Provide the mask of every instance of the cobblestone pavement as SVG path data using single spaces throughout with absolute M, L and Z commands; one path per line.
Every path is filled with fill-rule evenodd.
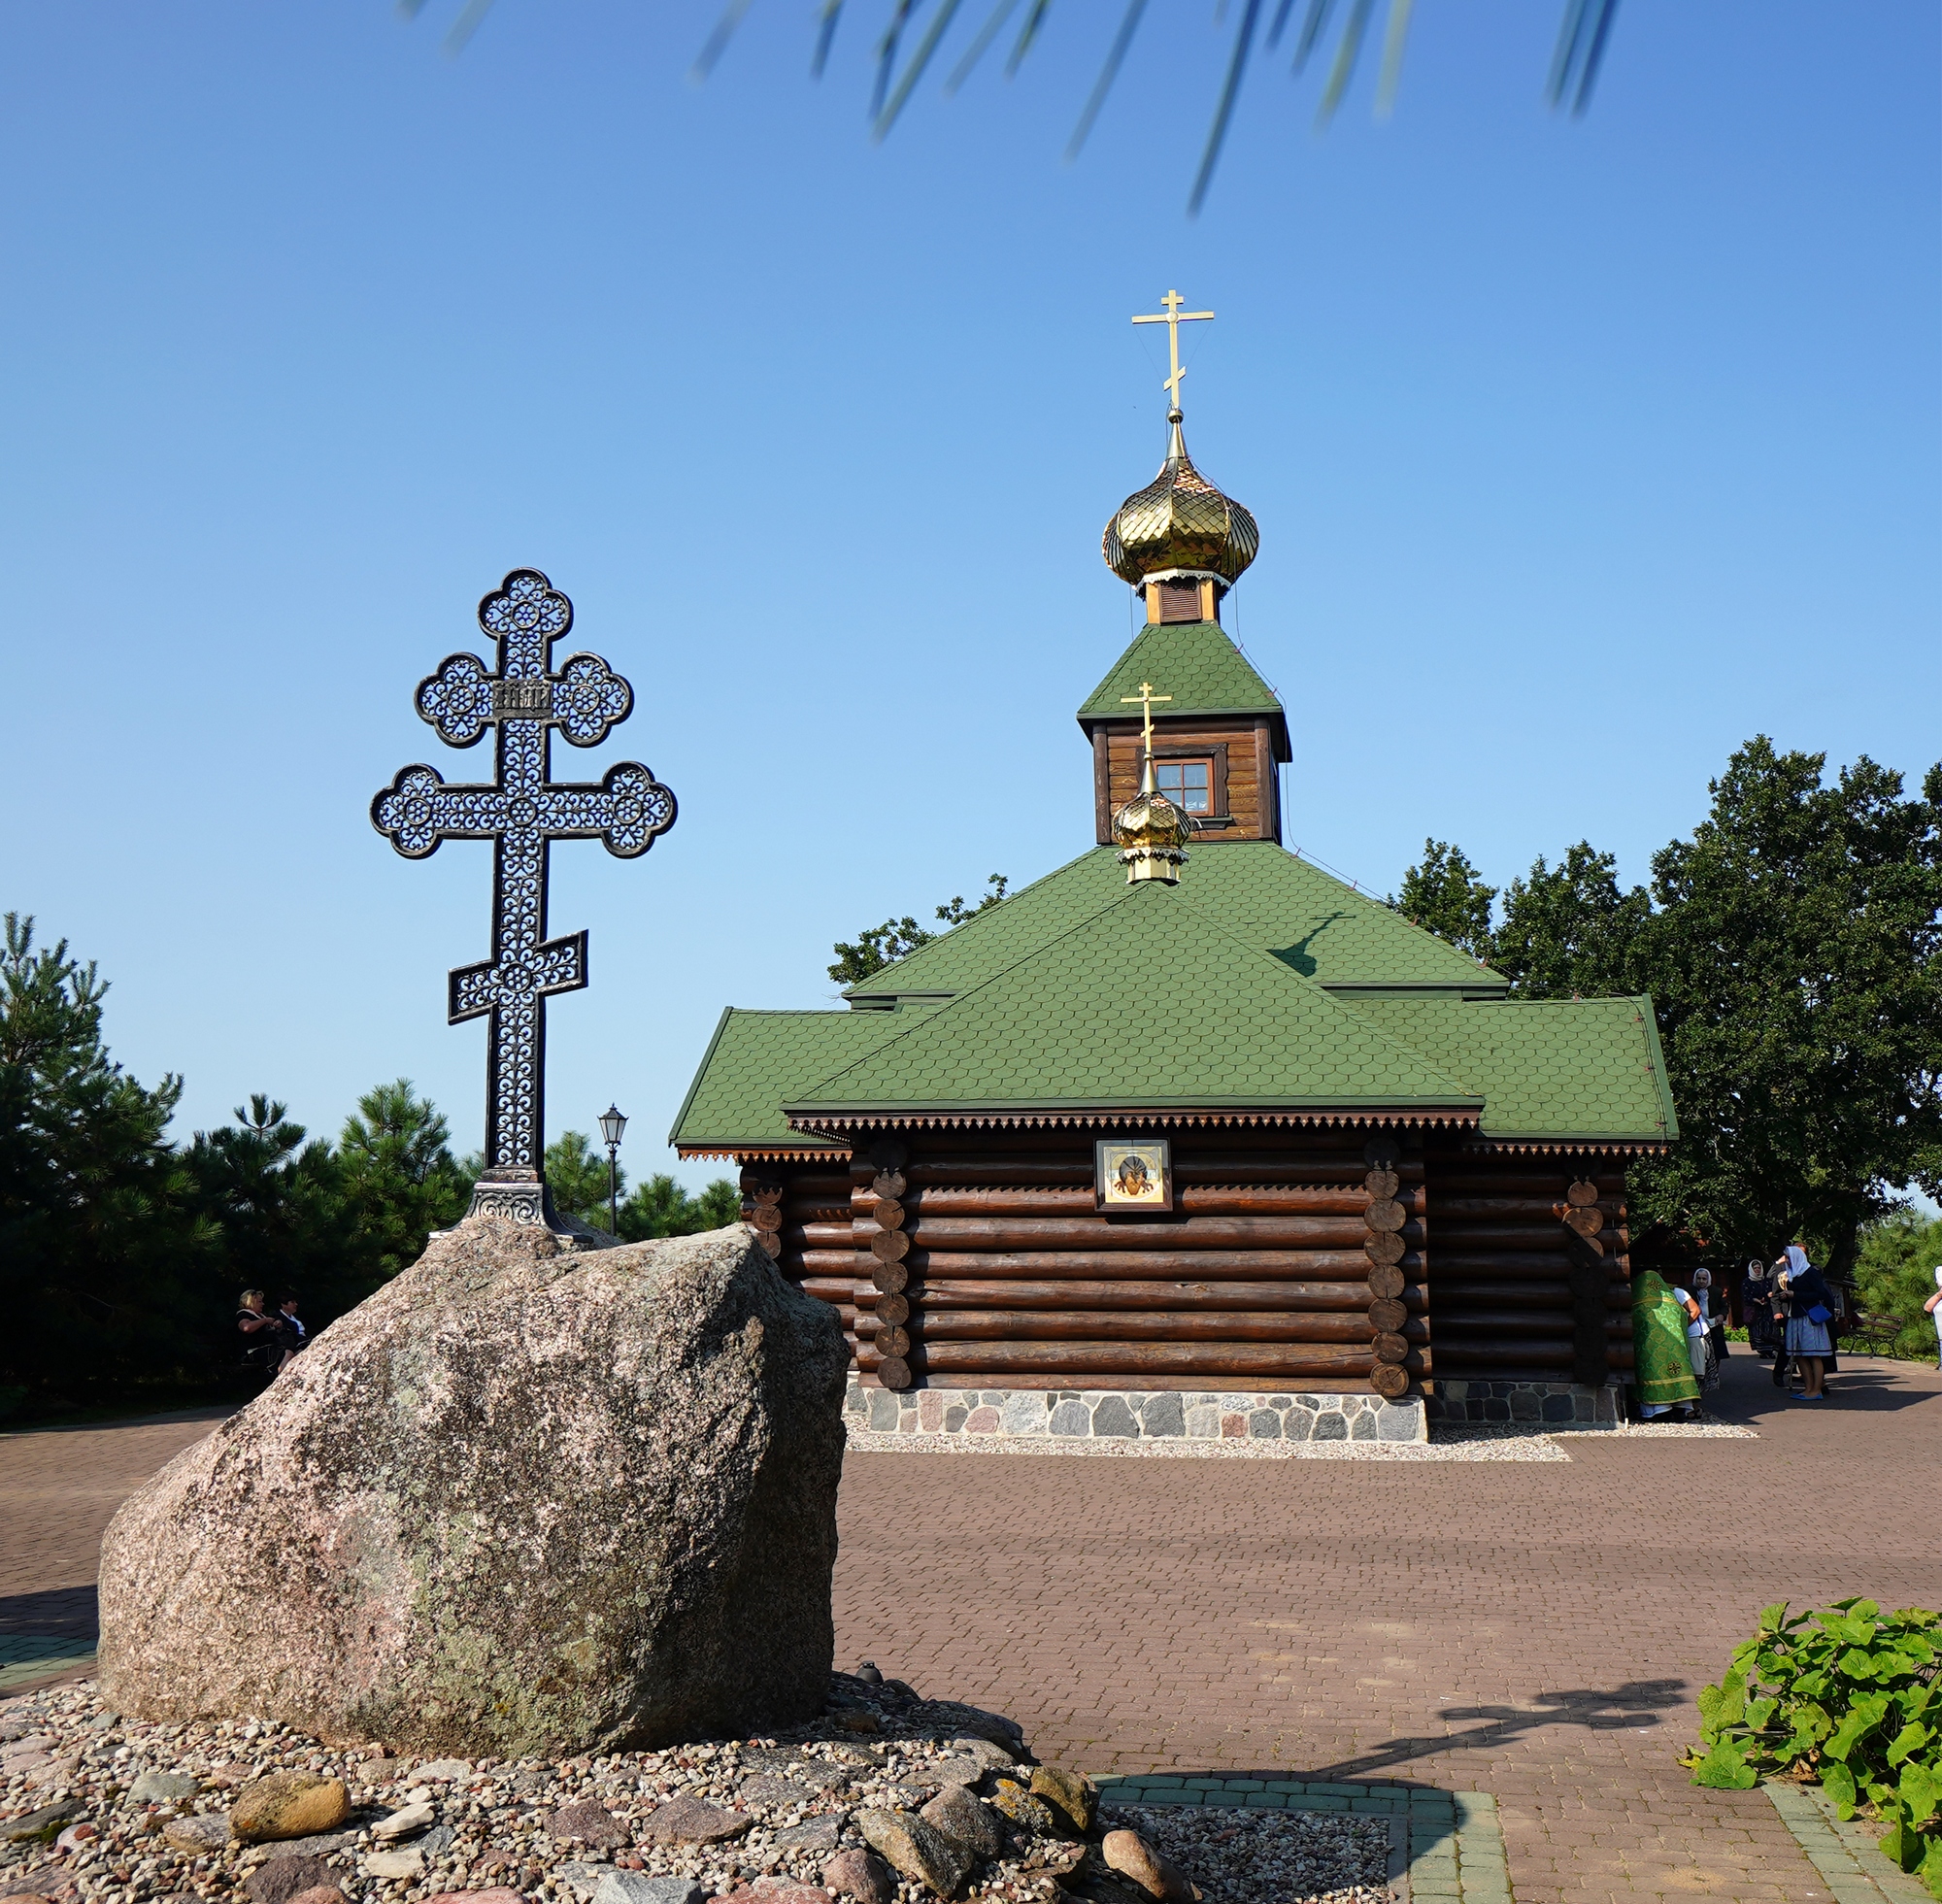
M 846 1465 L 837 1584 L 838 1664 L 869 1657 L 926 1691 L 973 1699 L 1018 1717 L 1043 1754 L 1096 1771 L 1348 1784 L 1397 1782 L 1495 1795 L 1520 1904 L 1694 1897 L 1825 1904 L 1830 1893 L 1765 1794 L 1701 1792 L 1675 1763 L 1693 1727 L 1693 1699 L 1770 1599 L 1811 1603 L 1862 1592 L 1892 1606 L 1942 1599 L 1942 1520 L 1930 1512 L 1942 1378 L 1917 1365 L 1852 1358 L 1827 1405 L 1786 1404 L 1744 1353 L 1731 1356 L 1717 1412 L 1758 1430 L 1758 1439 L 1570 1439 L 1568 1463 L 1166 1462 L 853 1454 Z M 124 1494 L 215 1418 L 0 1438 L 0 1621 L 31 1598 L 89 1587 L 102 1526 Z
M 1496 1794 L 1520 1904 L 1614 1899 L 1826 1900 L 1830 1894 L 1765 1794 L 1700 1791 L 1675 1762 L 1695 1725 L 1694 1698 L 1769 1601 L 1820 1602 L 1861 1592 L 1892 1606 L 1942 1602 L 1942 1518 L 1930 1513 L 1942 1379 L 1921 1366 L 1851 1357 L 1828 1404 L 1783 1403 L 1761 1364 L 1731 1354 L 1717 1408 L 1759 1439 L 1568 1439 L 1569 1463 L 1405 1465 L 1305 1462 L 1075 1461 L 872 1454 L 847 1461 L 837 1601 L 839 1664 L 871 1656 L 887 1672 L 995 1707 L 1021 1720 L 1042 1754 L 1096 1770 L 1339 1781 L 1402 1780 Z

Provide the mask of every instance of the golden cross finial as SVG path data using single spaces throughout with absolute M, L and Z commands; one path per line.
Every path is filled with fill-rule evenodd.
M 1143 707 L 1144 719 L 1143 740 L 1145 762 L 1142 792 L 1153 792 L 1152 705 L 1170 702 L 1173 696 L 1154 693 L 1151 683 L 1142 682 L 1139 694 L 1119 697 L 1122 703 L 1140 703 Z
M 1186 373 L 1179 360 L 1178 340 L 1178 324 L 1183 321 L 1211 319 L 1216 316 L 1212 311 L 1183 312 L 1178 308 L 1184 301 L 1177 290 L 1170 289 L 1160 301 L 1166 307 L 1164 313 L 1132 317 L 1134 324 L 1163 322 L 1168 325 L 1170 375 L 1162 385 L 1170 391 L 1170 407 L 1180 409 L 1180 384 Z

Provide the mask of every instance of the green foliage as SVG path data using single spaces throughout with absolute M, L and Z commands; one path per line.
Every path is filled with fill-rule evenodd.
M 1920 798 L 1905 797 L 1901 776 L 1863 757 L 1824 785 L 1824 754 L 1780 753 L 1761 736 L 1737 751 L 1712 790 L 1712 811 L 1690 840 L 1671 843 L 1653 858 L 1653 914 L 1639 932 L 1631 988 L 1654 996 L 1684 1136 L 1671 1157 L 1632 1171 L 1633 1203 L 1643 1220 L 1684 1221 L 1732 1256 L 1770 1255 L 1791 1233 L 1805 1232 L 1837 1277 L 1852 1268 L 1863 1222 L 1884 1213 L 1903 1184 L 1942 1188 L 1942 765 L 1930 770 Z
M 1942 1657 L 1942 1614 L 1913 1608 L 1884 1616 L 1874 1601 L 1853 1598 L 1817 1613 L 1790 1617 L 1785 1603 L 1764 1608 L 1756 1636 L 1736 1649 L 1723 1682 L 1700 1691 L 1700 1747 L 1684 1758 L 1698 1785 L 1727 1789 L 1752 1787 L 1762 1775 L 1817 1777 L 1844 1820 L 1863 1809 L 1886 1829 L 1880 1848 L 1905 1871 L 1920 1874 L 1934 1897 L 1942 1898 L 1942 1691 L 1936 1665 Z
M 1416 923 L 1474 956 L 1488 960 L 1491 946 L 1491 913 L 1497 890 L 1484 883 L 1459 847 L 1425 838 L 1423 860 L 1406 871 L 1400 891 L 1387 902 Z
M 1892 1346 L 1895 1354 L 1927 1360 L 1936 1356 L 1938 1345 L 1934 1321 L 1922 1306 L 1937 1289 L 1935 1271 L 1942 1262 L 1942 1218 L 1926 1219 L 1905 1206 L 1878 1219 L 1864 1228 L 1855 1270 L 1855 1284 L 1860 1307 L 1874 1315 L 1893 1317 L 1902 1323 Z
M 188 1319 L 208 1286 L 216 1226 L 197 1213 L 193 1181 L 163 1136 L 183 1086 L 173 1076 L 147 1089 L 111 1060 L 100 1034 L 106 987 L 94 967 L 70 958 L 66 942 L 37 951 L 32 920 L 8 913 L 0 959 L 0 1307 L 9 1321 L 0 1349 L 0 1384 L 37 1390 L 55 1381 L 84 1390 L 144 1381 L 166 1387 L 196 1358 L 198 1332 Z
M 1639 934 L 1651 915 L 1651 902 L 1643 888 L 1621 891 L 1614 858 L 1583 842 L 1569 848 L 1555 869 L 1540 855 L 1525 878 L 1514 880 L 1504 893 L 1504 919 L 1488 951 L 1489 962 L 1510 979 L 1514 995 L 1541 998 L 1624 995 L 1631 991 Z
M 838 942 L 833 948 L 838 959 L 826 969 L 828 977 L 847 989 L 932 942 L 939 935 L 920 925 L 912 916 L 906 916 L 861 931 L 855 944 Z M 1001 902 L 1007 896 L 1008 877 L 995 874 L 988 877 L 988 890 L 975 905 L 967 905 L 961 894 L 935 909 L 935 918 L 953 927 Z
M 543 1168 L 555 1209 L 604 1231 L 610 1230 L 609 1160 L 605 1154 L 595 1150 L 586 1134 L 568 1129 L 546 1148 L 543 1156 Z M 625 1171 L 616 1164 L 616 1182 L 620 1194 L 625 1195 Z
M 741 1218 L 741 1195 L 736 1186 L 724 1178 L 713 1181 L 696 1196 L 688 1194 L 670 1175 L 659 1174 L 638 1186 L 619 1210 L 619 1235 L 626 1241 L 691 1234 L 727 1226 Z
M 469 1201 L 470 1181 L 450 1153 L 448 1121 L 429 1101 L 418 1098 L 410 1080 L 402 1078 L 367 1092 L 343 1127 L 336 1155 L 351 1219 L 350 1251 L 356 1262 L 357 1301 L 419 1258 L 432 1230 L 450 1227 L 462 1217 Z
M 1508 976 L 1518 996 L 1651 995 L 1683 1137 L 1669 1157 L 1634 1164 L 1628 1176 L 1635 1225 L 1663 1222 L 1697 1232 L 1726 1258 L 1770 1257 L 1795 1233 L 1837 1278 L 1850 1272 L 1866 1225 L 1888 1213 L 1904 1185 L 1942 1189 L 1942 765 L 1929 771 L 1919 798 L 1906 796 L 1901 776 L 1863 757 L 1825 784 L 1825 755 L 1779 752 L 1761 736 L 1737 751 L 1710 788 L 1712 810 L 1689 839 L 1672 842 L 1654 856 L 1652 889 L 1620 886 L 1613 858 L 1581 842 L 1554 868 L 1541 858 L 1504 892 L 1501 924 L 1488 931 L 1490 890 L 1457 849 L 1430 841 L 1394 904 Z

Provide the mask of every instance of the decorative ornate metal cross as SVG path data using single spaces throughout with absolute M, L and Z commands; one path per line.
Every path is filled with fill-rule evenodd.
M 538 571 L 520 568 L 479 603 L 478 623 L 498 642 L 496 674 L 471 653 L 452 654 L 417 688 L 417 711 L 453 748 L 472 747 L 496 727 L 497 775 L 493 784 L 449 785 L 430 765 L 409 765 L 372 801 L 371 821 L 405 857 L 425 858 L 446 839 L 488 839 L 495 843 L 493 957 L 450 973 L 450 1022 L 488 1016 L 486 1165 L 470 1206 L 531 1223 L 556 1222 L 543 1175 L 545 996 L 584 987 L 587 982 L 587 934 L 546 938 L 549 849 L 554 839 L 601 839 L 616 856 L 638 857 L 677 819 L 676 796 L 638 762 L 613 765 L 598 784 L 554 784 L 550 779 L 550 740 L 554 726 L 576 747 L 594 747 L 632 711 L 632 687 L 597 655 L 580 652 L 550 673 L 551 650 L 572 625 L 572 603 Z

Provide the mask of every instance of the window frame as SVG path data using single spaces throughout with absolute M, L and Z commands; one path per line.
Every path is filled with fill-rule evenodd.
M 1226 743 L 1210 742 L 1198 745 L 1181 744 L 1155 747 L 1153 752 L 1155 764 L 1164 761 L 1207 761 L 1210 766 L 1210 811 L 1205 815 L 1192 816 L 1198 823 L 1224 823 L 1231 819 L 1228 802 L 1227 749 Z

